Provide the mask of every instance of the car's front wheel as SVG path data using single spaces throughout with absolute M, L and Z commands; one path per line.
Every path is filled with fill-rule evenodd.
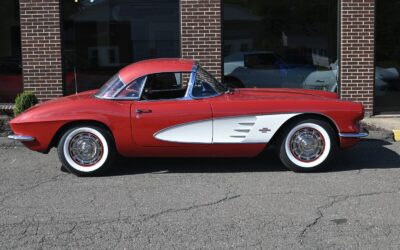
M 279 157 L 286 167 L 296 172 L 313 172 L 322 170 L 326 168 L 333 157 L 337 150 L 337 143 L 335 134 L 333 128 L 325 121 L 314 119 L 310 119 L 293 123 L 284 130 L 280 138 L 278 148 Z
M 88 125 L 83 125 L 81 126 L 76 126 L 71 128 L 64 133 L 59 142 L 57 150 L 60 160 L 65 168 L 72 173 L 78 176 L 88 176 L 102 173 L 110 167 L 115 157 L 115 149 L 113 137 L 107 129 L 98 126 Z

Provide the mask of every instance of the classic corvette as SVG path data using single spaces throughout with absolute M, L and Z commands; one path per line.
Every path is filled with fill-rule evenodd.
M 364 117 L 364 110 L 361 104 L 338 99 L 337 94 L 321 91 L 294 89 L 231 89 L 220 83 L 195 61 L 182 59 L 153 59 L 135 63 L 125 67 L 110 79 L 98 90 L 87 91 L 38 104 L 15 118 L 10 123 L 14 134 L 8 138 L 20 141 L 32 150 L 46 153 L 53 147 L 57 147 L 59 158 L 65 168 L 76 175 L 83 176 L 101 173 L 110 168 L 116 155 L 131 157 L 254 157 L 270 145 L 275 145 L 281 160 L 291 171 L 308 172 L 324 169 L 335 155 L 338 149 L 348 148 L 358 142 L 361 137 L 367 136 L 358 123 Z

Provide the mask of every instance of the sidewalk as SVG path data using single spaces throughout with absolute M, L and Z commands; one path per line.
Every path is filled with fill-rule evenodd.
M 372 117 L 370 118 L 365 118 L 362 122 L 362 123 L 367 129 L 372 130 L 381 130 L 390 133 L 395 141 L 400 141 L 400 117 Z

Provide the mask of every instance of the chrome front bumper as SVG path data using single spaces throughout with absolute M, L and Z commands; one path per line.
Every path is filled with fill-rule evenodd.
M 30 142 L 35 140 L 35 138 L 31 136 L 19 135 L 10 135 L 9 134 L 8 139 L 17 141 L 26 142 Z

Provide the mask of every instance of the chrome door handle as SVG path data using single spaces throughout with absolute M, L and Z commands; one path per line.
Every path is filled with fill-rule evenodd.
M 152 110 L 150 109 L 137 109 L 136 112 L 137 114 L 148 113 L 152 113 Z

